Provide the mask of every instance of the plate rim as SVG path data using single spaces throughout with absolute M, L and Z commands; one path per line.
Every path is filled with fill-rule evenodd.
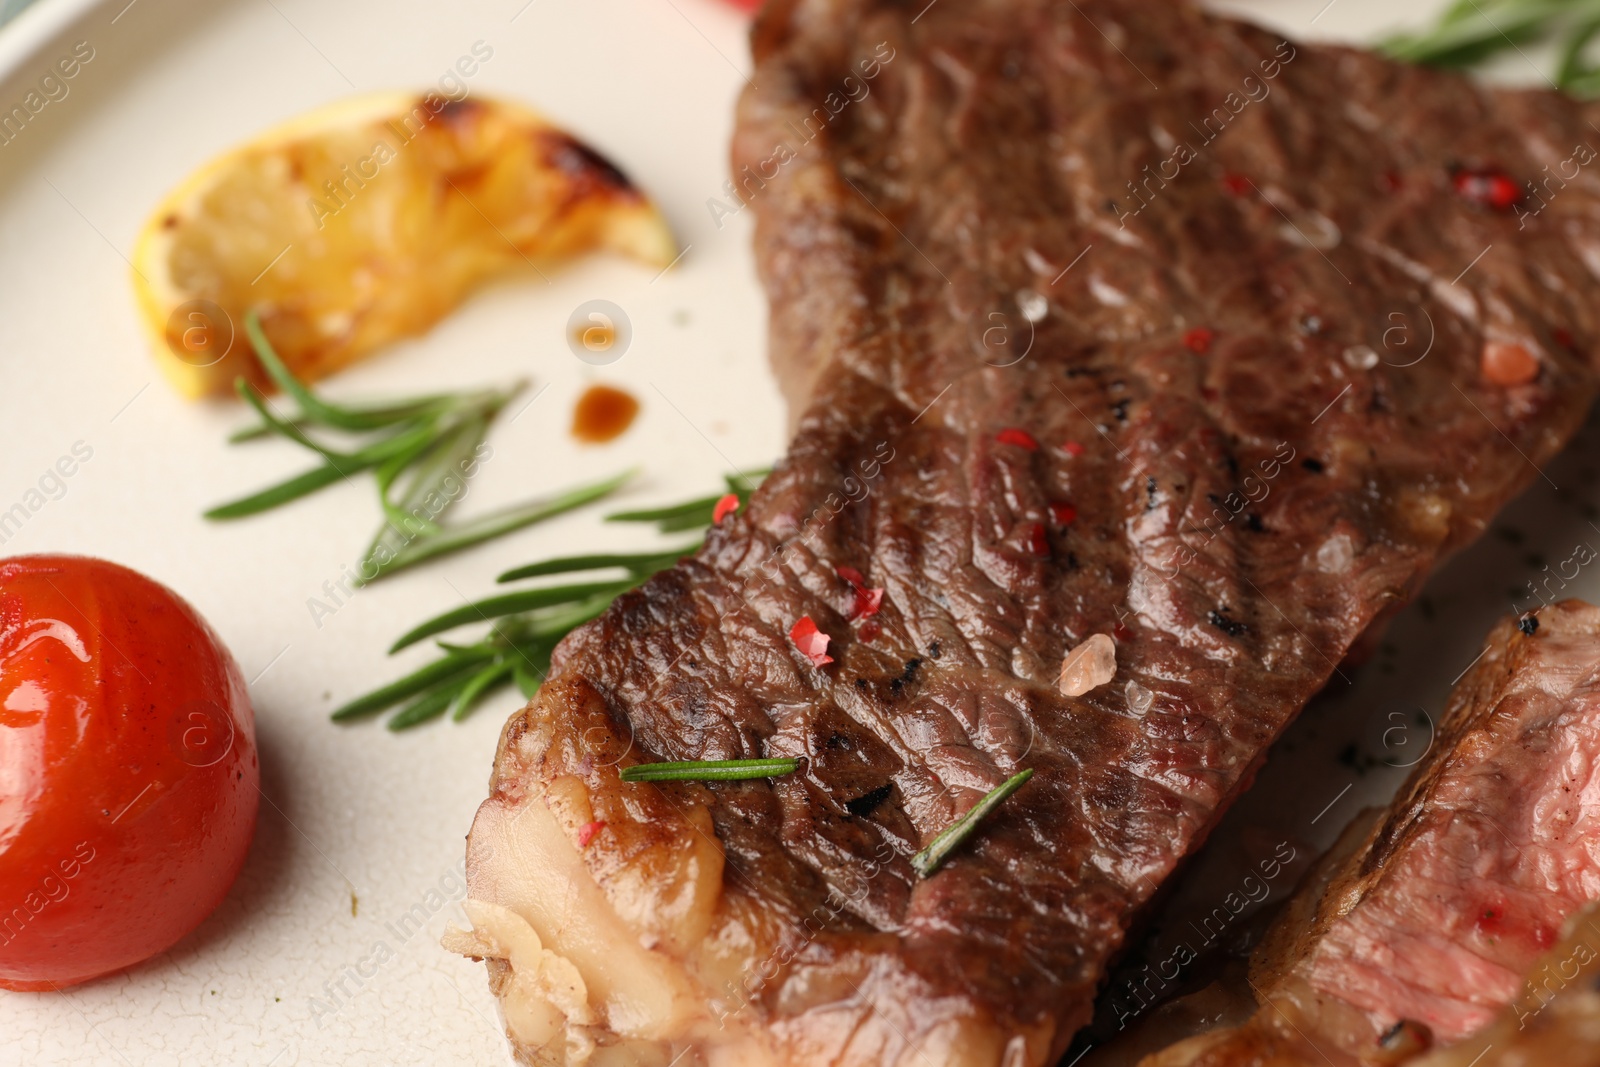
M 94 9 L 106 4 L 109 0 L 37 0 L 0 28 L 0 82 L 8 81 L 21 72 L 22 67 L 49 43 Z

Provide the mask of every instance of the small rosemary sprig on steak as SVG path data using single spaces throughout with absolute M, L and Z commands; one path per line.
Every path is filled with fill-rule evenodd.
M 241 376 L 235 388 L 262 421 L 230 436 L 232 444 L 277 435 L 313 452 L 321 462 L 306 472 L 204 512 L 210 520 L 238 519 L 275 508 L 366 471 L 373 471 L 384 521 L 358 566 L 358 582 L 366 583 L 424 561 L 467 548 L 600 499 L 631 478 L 631 472 L 493 512 L 464 523 L 446 526 L 442 517 L 465 494 L 467 482 L 483 459 L 481 449 L 491 422 L 524 387 L 520 382 L 506 388 L 431 395 L 379 404 L 337 404 L 324 399 L 296 378 L 274 351 L 254 310 L 245 317 L 245 332 L 264 370 L 296 409 L 290 416 L 274 412 L 258 389 Z M 343 436 L 348 442 L 339 448 L 310 434 L 311 430 Z
M 985 795 L 964 815 L 939 835 L 925 848 L 911 859 L 911 865 L 922 878 L 930 877 L 945 861 L 976 829 L 979 823 L 1001 803 L 1030 779 L 1034 773 L 1032 769 L 1025 769 L 1008 779 Z
M 629 782 L 686 781 L 729 781 L 777 777 L 792 773 L 799 768 L 800 761 L 795 758 L 765 758 L 737 760 L 663 762 L 632 765 L 618 772 L 621 780 Z
M 1435 66 L 1461 68 L 1473 67 L 1511 48 L 1552 38 L 1557 41 L 1559 60 L 1552 81 L 1563 90 L 1578 96 L 1600 95 L 1600 69 L 1589 63 L 1584 56 L 1600 28 L 1600 0 L 1457 0 L 1425 32 L 1394 35 L 1381 43 L 1382 50 L 1396 59 Z
M 403 705 L 386 723 L 396 731 L 448 714 L 457 721 L 465 717 L 484 697 L 512 681 L 530 699 L 539 688 L 556 644 L 575 627 L 601 614 L 617 595 L 636 586 L 698 548 L 704 538 L 669 548 L 630 554 L 591 554 L 563 557 L 515 568 L 499 576 L 500 583 L 561 576 L 586 578 L 564 584 L 542 585 L 489 597 L 448 610 L 405 632 L 390 649 L 391 653 L 465 625 L 490 623 L 486 636 L 466 645 L 437 640 L 442 656 L 410 674 L 346 703 L 331 714 L 335 721 L 348 721 Z M 719 514 L 744 505 L 767 471 L 726 476 L 727 493 L 667 507 L 610 514 L 606 520 L 654 524 L 663 534 L 708 528 Z

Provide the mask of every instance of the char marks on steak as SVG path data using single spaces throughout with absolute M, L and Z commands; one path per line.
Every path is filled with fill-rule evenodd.
M 771 299 L 771 357 L 798 419 L 791 450 L 746 508 L 714 529 L 696 557 L 654 578 L 564 641 L 542 693 L 508 724 L 468 848 L 476 930 L 454 943 L 489 960 L 514 1043 L 527 1060 L 707 1064 L 1044 1065 L 1068 1043 L 1131 919 L 1214 823 L 1269 746 L 1360 637 L 1415 590 L 1437 558 L 1472 538 L 1573 432 L 1595 391 L 1584 353 L 1599 341 L 1597 188 L 1587 172 L 1525 223 L 1453 192 L 1452 166 L 1491 165 L 1531 177 L 1592 134 L 1578 105 L 1553 95 L 1497 92 L 1346 49 L 1308 47 L 1174 2 L 774 0 L 760 19 L 734 146 L 735 179 L 757 216 L 757 260 Z M 766 782 L 622 784 L 617 766 L 644 760 L 805 756 L 801 772 Z M 909 858 L 988 790 L 1025 765 L 1037 772 L 933 878 L 917 879 Z M 1115 679 L 1073 699 L 1055 688 L 1063 654 L 1097 632 L 1117 638 Z M 1535 380 L 1511 388 L 1484 381 L 1479 360 L 1489 338 L 1521 344 L 1539 360 Z M 819 669 L 787 637 L 802 616 L 830 637 Z M 878 614 L 852 622 L 857 592 L 840 565 L 885 591 Z
M 1486 1044 L 1473 1034 L 1506 1009 L 1527 1027 L 1559 990 L 1575 980 L 1574 967 L 1600 956 L 1600 926 L 1573 926 L 1565 965 L 1543 974 L 1534 964 L 1556 943 L 1565 923 L 1600 892 L 1600 608 L 1571 600 L 1496 626 L 1482 655 L 1454 690 L 1436 727 L 1434 743 L 1387 811 L 1358 818 L 1318 875 L 1299 891 L 1251 962 L 1250 986 L 1266 1001 L 1243 1026 L 1201 1035 L 1142 1061 L 1142 1067 L 1275 1067 L 1404 1063 L 1435 1045 Z M 1555 1012 L 1540 1029 L 1565 1029 L 1574 1049 L 1587 1043 L 1590 1057 L 1600 1056 L 1600 1032 L 1592 1003 L 1585 1028 Z

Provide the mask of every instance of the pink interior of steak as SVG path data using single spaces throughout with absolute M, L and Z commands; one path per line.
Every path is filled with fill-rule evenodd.
M 1574 981 L 1584 953 L 1600 958 L 1600 928 L 1573 929 L 1571 922 L 1600 889 L 1600 608 L 1571 600 L 1497 625 L 1483 654 L 1450 696 L 1432 748 L 1387 811 L 1363 813 L 1286 908 L 1251 962 L 1249 980 L 1213 990 L 1207 1003 L 1265 1000 L 1248 1020 L 1231 1028 L 1206 1031 L 1140 1061 L 1143 1067 L 1283 1067 L 1324 1063 L 1396 1065 L 1474 1035 L 1501 1013 L 1531 1025 L 1558 991 Z M 1553 971 L 1536 967 L 1567 926 L 1581 941 Z M 1559 1027 L 1600 1050 L 1600 1029 L 1585 1037 L 1586 1024 L 1564 1017 Z M 1091 1059 L 1089 1067 L 1134 1062 L 1113 1057 Z M 1191 1012 L 1170 1014 L 1181 1023 L 1195 1023 Z
M 1494 634 L 1489 651 L 1454 698 L 1437 743 L 1447 749 L 1384 825 L 1353 881 L 1334 885 L 1330 896 L 1345 913 L 1326 927 L 1301 971 L 1314 988 L 1364 1009 L 1385 1028 L 1404 1018 L 1426 1023 L 1439 1041 L 1455 1040 L 1485 1024 L 1496 1011 L 1522 996 L 1532 962 L 1553 944 L 1566 919 L 1588 901 L 1600 899 L 1600 608 L 1568 602 L 1538 613 L 1536 632 L 1526 636 L 1509 620 Z M 1353 908 L 1348 896 L 1360 887 Z
M 1591 904 L 1569 919 L 1562 937 L 1535 965 L 1526 977 L 1526 993 L 1501 1012 L 1494 1023 L 1465 1039 L 1413 1062 L 1412 1067 L 1530 1067 L 1549 1064 L 1564 1067 L 1600 1067 L 1600 904 Z

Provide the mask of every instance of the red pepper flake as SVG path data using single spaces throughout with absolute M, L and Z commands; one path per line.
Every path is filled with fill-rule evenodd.
M 855 568 L 847 566 L 839 566 L 835 568 L 837 575 L 846 581 L 855 589 L 855 600 L 850 618 L 852 621 L 867 618 L 877 613 L 880 609 L 884 593 L 883 588 L 867 588 L 864 576 Z
M 1073 523 L 1077 516 L 1077 509 L 1072 504 L 1065 502 L 1054 502 L 1049 505 L 1052 520 L 1059 526 L 1067 526 Z
M 855 620 L 868 618 L 878 613 L 884 594 L 884 588 L 867 588 L 857 587 L 854 606 L 851 618 Z
M 1067 441 L 1061 448 L 1069 457 L 1076 458 L 1084 454 L 1085 448 L 1082 444 L 1076 441 Z
M 859 570 L 846 565 L 842 565 L 835 568 L 837 575 L 854 587 L 859 589 L 865 586 L 865 579 Z
M 1380 177 L 1380 183 L 1382 188 L 1387 192 L 1392 193 L 1397 192 L 1402 188 L 1403 182 L 1399 172 L 1392 170 L 1387 170 Z
M 1489 341 L 1484 346 L 1481 356 L 1481 370 L 1486 380 L 1495 385 L 1509 387 L 1524 385 L 1534 380 L 1539 375 L 1539 360 L 1524 346 L 1515 342 Z
M 1029 433 L 1022 429 L 1013 427 L 1001 430 L 996 436 L 996 440 L 1004 444 L 1016 445 L 1031 452 L 1036 451 L 1039 447 L 1037 440 Z
M 1252 183 L 1246 176 L 1233 172 L 1226 172 L 1222 177 L 1222 183 L 1226 191 L 1232 196 L 1241 197 L 1247 194 L 1252 189 Z
M 1046 529 L 1043 523 L 1037 522 L 1030 524 L 1027 533 L 1027 540 L 1029 549 L 1035 556 L 1046 557 L 1050 556 L 1050 548 Z
M 1497 168 L 1474 168 L 1456 167 L 1450 175 L 1456 193 L 1469 201 L 1501 213 L 1508 212 L 1525 200 L 1525 193 L 1509 175 Z
M 1132 629 L 1119 620 L 1113 627 L 1112 635 L 1116 641 L 1127 641 L 1132 635 Z
M 1195 327 L 1184 333 L 1182 341 L 1185 347 L 1197 354 L 1203 355 L 1209 353 L 1214 337 L 1214 331 L 1204 327 Z
M 859 638 L 864 642 L 871 642 L 881 635 L 882 629 L 881 624 L 876 620 L 869 620 L 859 628 L 858 633 Z
M 1576 343 L 1573 335 L 1568 329 L 1561 327 L 1556 327 L 1552 332 L 1553 339 L 1560 345 L 1570 351 L 1576 351 Z
M 720 525 L 724 518 L 737 511 L 740 505 L 739 497 L 734 493 L 729 493 L 724 495 L 716 502 L 713 513 L 713 525 Z
M 606 827 L 606 821 L 592 821 L 580 827 L 578 833 L 578 843 L 580 848 L 586 848 L 598 833 Z
M 789 635 L 798 650 L 810 660 L 813 666 L 821 667 L 834 661 L 827 654 L 827 649 L 831 639 L 827 634 L 823 633 L 809 616 L 802 616 L 791 628 Z

